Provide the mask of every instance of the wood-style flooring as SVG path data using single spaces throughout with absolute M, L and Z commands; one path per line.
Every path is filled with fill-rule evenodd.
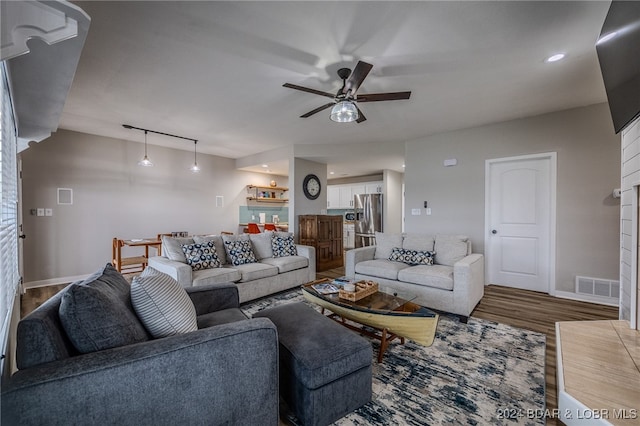
M 555 322 L 563 321 L 618 320 L 618 308 L 583 302 L 557 298 L 541 293 L 498 286 L 490 285 L 485 288 L 484 297 L 473 312 L 472 317 L 488 320 L 538 332 L 546 335 L 546 408 L 550 410 L 557 408 Z M 28 289 L 22 297 L 21 304 L 21 313 L 23 317 L 65 286 L 60 285 L 32 289 Z M 344 268 L 339 268 L 317 273 L 318 278 L 333 278 L 344 275 Z M 562 424 L 554 419 L 548 419 L 547 424 Z

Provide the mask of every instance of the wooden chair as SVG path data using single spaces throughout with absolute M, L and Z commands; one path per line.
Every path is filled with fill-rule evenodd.
M 248 223 L 247 232 L 247 233 L 252 234 L 262 233 L 261 232 L 261 231 L 257 224 L 255 223 Z
M 264 229 L 265 231 L 269 230 L 271 231 L 275 231 L 277 230 L 274 224 L 266 224 L 264 225 Z

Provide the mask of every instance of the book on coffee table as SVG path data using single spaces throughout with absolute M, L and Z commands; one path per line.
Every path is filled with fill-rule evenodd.
M 331 283 L 337 286 L 342 287 L 345 285 L 343 284 L 355 283 L 356 281 L 355 279 L 347 277 L 348 276 L 340 276 L 342 277 L 334 278 Z
M 322 284 L 316 284 L 312 285 L 313 289 L 319 293 L 322 294 L 330 294 L 337 293 L 339 292 L 339 288 L 332 284 L 324 283 L 320 283 Z

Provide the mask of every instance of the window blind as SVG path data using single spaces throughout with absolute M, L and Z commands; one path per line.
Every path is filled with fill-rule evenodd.
M 18 216 L 17 179 L 17 135 L 5 64 L 2 62 L 0 69 L 1 88 L 0 129 L 1 140 L 0 147 L 0 197 L 0 316 L 2 326 L 0 346 L 4 355 L 6 348 L 6 344 L 11 317 L 11 313 L 17 288 L 20 282 L 18 262 L 18 227 L 17 220 Z

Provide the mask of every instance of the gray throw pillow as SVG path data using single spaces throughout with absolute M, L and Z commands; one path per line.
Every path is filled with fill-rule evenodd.
M 435 263 L 448 266 L 455 266 L 453 265 L 468 255 L 468 237 L 459 235 L 436 235 L 435 242 Z
M 121 274 L 116 271 L 111 264 L 107 264 L 104 268 L 80 283 L 74 283 L 63 295 L 59 309 L 59 317 L 62 325 L 71 342 L 80 353 L 88 353 L 116 347 L 127 345 L 150 340 L 146 330 L 136 315 L 131 304 L 130 295 L 130 286 Z
M 274 254 L 272 248 L 272 237 L 274 233 L 273 231 L 267 231 L 257 234 L 249 234 L 249 236 L 253 249 L 255 255 L 258 260 L 269 258 L 273 258 Z
M 429 252 L 434 250 L 434 240 L 433 236 L 425 234 L 417 234 L 409 233 L 404 236 L 402 248 L 409 250 L 422 251 L 429 251 Z
M 403 235 L 401 234 L 375 232 L 376 244 L 376 248 L 374 258 L 377 259 L 389 259 L 390 256 L 394 247 L 402 247 Z
M 139 276 L 134 278 L 131 285 L 131 300 L 136 313 L 146 328 L 154 338 L 161 338 L 191 332 L 197 330 L 197 317 L 194 305 L 187 293 L 172 277 L 149 268 Z
M 184 238 L 178 237 L 162 236 L 162 254 L 171 260 L 177 261 L 183 263 L 188 263 L 184 253 L 182 249 L 182 245 L 187 244 L 194 244 L 194 238 Z

